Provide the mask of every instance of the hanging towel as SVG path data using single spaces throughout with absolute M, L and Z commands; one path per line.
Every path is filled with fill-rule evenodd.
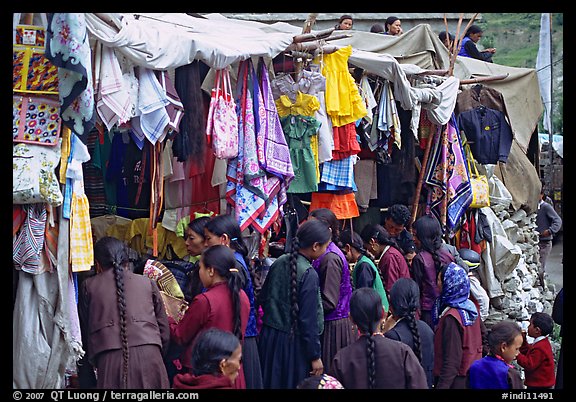
M 138 67 L 139 75 L 139 89 L 138 94 L 139 98 L 138 109 L 140 113 L 140 124 L 141 130 L 149 141 L 153 144 L 162 139 L 165 132 L 165 127 L 169 124 L 170 120 L 166 107 L 170 102 L 164 90 L 155 75 L 153 70 L 140 66 Z
M 131 118 L 131 109 L 132 107 L 129 93 L 124 86 L 124 82 L 120 65 L 112 47 L 103 46 L 102 50 L 99 81 L 100 85 L 97 94 L 97 99 L 96 108 L 101 119 L 110 132 L 113 126 L 117 123 L 124 123 Z

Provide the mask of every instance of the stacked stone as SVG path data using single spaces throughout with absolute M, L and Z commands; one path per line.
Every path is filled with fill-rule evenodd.
M 539 236 L 536 227 L 536 212 L 528 214 L 521 209 L 511 213 L 506 204 L 495 204 L 490 207 L 502 223 L 510 242 L 518 246 L 523 252 L 516 267 L 501 283 L 504 295 L 490 299 L 490 312 L 484 323 L 488 329 L 497 322 L 504 320 L 514 320 L 524 329 L 528 328 L 530 316 L 536 312 L 552 313 L 552 308 L 557 291 L 555 284 L 547 282 L 546 289 L 541 287 L 538 278 L 538 270 L 540 265 L 538 244 Z M 553 350 L 557 357 L 560 344 L 550 337 Z

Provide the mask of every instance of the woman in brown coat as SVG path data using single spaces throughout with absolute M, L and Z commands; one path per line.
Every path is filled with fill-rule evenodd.
M 97 275 L 83 281 L 79 310 L 82 327 L 87 342 L 85 346 L 89 360 L 96 369 L 97 388 L 116 389 L 166 389 L 170 386 L 162 354 L 167 350 L 170 334 L 167 316 L 157 284 L 152 280 L 144 276 L 135 274 L 128 269 L 129 263 L 128 249 L 121 240 L 111 237 L 104 237 L 94 244 Z

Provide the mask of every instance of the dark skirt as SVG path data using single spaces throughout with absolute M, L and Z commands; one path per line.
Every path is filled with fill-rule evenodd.
M 258 346 L 259 350 L 261 364 L 263 385 L 265 389 L 296 389 L 296 386 L 304 379 L 309 376 L 311 369 L 311 362 L 305 358 L 300 338 L 296 335 L 290 339 L 290 334 L 264 325 L 259 336 Z
M 257 341 L 257 337 L 246 337 L 243 342 L 243 352 L 242 354 L 243 368 L 246 385 L 246 389 L 263 389 L 262 374 L 259 355 Z
M 322 360 L 324 368 L 324 373 L 328 372 L 333 359 L 338 350 L 353 343 L 357 338 L 353 324 L 349 317 L 336 320 L 324 321 L 324 330 L 321 337 L 322 353 Z
M 160 347 L 157 345 L 147 344 L 129 348 L 128 381 L 128 389 L 169 389 L 170 385 L 164 361 L 163 360 Z M 102 389 L 122 389 L 123 385 L 122 381 L 123 357 L 121 348 L 100 353 L 96 358 L 97 376 L 97 388 Z

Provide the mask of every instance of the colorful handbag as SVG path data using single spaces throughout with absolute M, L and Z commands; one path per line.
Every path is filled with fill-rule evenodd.
M 40 145 L 52 146 L 57 145 L 60 137 L 61 120 L 60 113 L 60 104 L 59 100 L 44 97 L 15 95 L 13 97 L 13 142 L 25 142 Z
M 17 25 L 16 28 L 15 43 L 17 44 L 40 47 L 44 47 L 46 38 L 46 30 L 43 26 L 27 25 Z
M 44 48 L 40 47 L 21 45 L 13 45 L 13 91 L 40 94 L 58 94 L 58 69 L 44 54 Z
M 208 143 L 211 143 L 213 151 L 216 157 L 222 159 L 228 159 L 235 158 L 238 154 L 238 119 L 235 102 L 231 88 L 229 70 L 225 69 L 216 71 L 215 83 L 215 87 L 212 92 L 210 106 L 208 114 L 207 129 Z
M 470 176 L 470 180 L 472 195 L 472 201 L 468 208 L 481 208 L 490 206 L 490 197 L 488 180 L 486 176 L 479 174 L 476 166 L 476 162 L 473 157 L 471 149 L 468 143 L 465 144 L 468 168 Z

